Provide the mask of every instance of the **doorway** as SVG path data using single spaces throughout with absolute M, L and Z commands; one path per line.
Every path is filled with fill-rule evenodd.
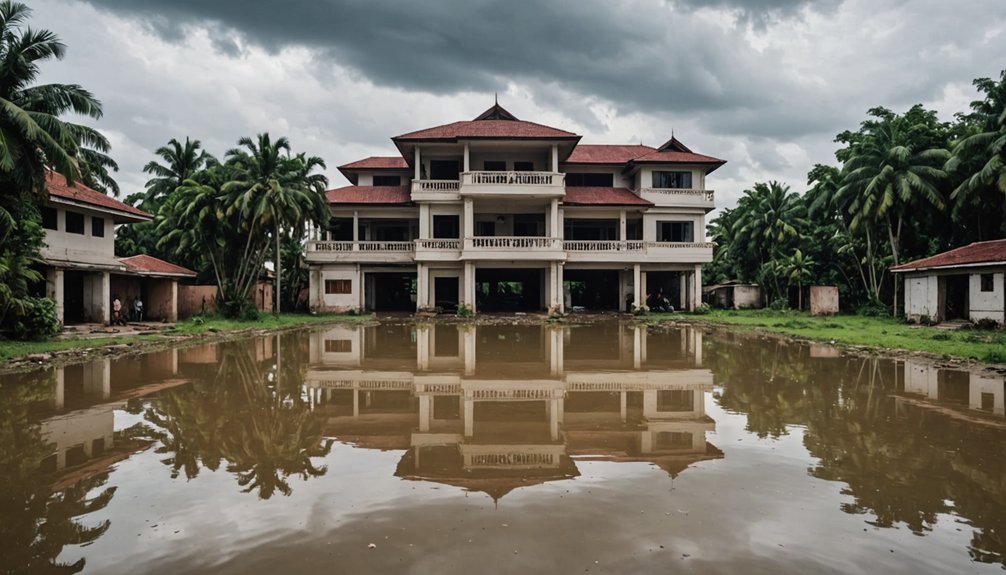
M 968 319 L 969 280 L 969 276 L 965 275 L 954 275 L 945 277 L 946 294 L 944 320 Z
M 441 308 L 445 311 L 452 312 L 457 309 L 459 302 L 459 277 L 434 277 L 434 290 L 435 306 Z

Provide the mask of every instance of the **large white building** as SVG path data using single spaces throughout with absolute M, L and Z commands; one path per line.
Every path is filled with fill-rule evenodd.
M 339 167 L 353 185 L 327 191 L 333 217 L 327 229 L 316 230 L 308 243 L 307 260 L 310 267 L 310 305 L 319 312 L 355 309 L 404 311 L 438 307 L 449 310 L 462 303 L 477 311 L 520 311 L 575 307 L 593 310 L 625 310 L 659 292 L 677 308 L 692 309 L 701 299 L 701 265 L 712 260 L 712 245 L 704 241 L 705 215 L 714 208 L 713 191 L 706 189 L 706 177 L 725 161 L 693 152 L 675 138 L 658 148 L 640 145 L 580 145 L 578 134 L 517 119 L 497 104 L 472 121 L 461 121 L 393 137 L 400 156 L 368 158 Z

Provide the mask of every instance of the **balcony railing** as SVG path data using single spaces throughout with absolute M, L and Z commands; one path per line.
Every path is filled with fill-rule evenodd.
M 413 180 L 413 187 L 414 191 L 432 192 L 445 191 L 458 191 L 460 186 L 460 180 Z
M 506 250 L 562 250 L 562 242 L 559 238 L 547 237 L 521 237 L 492 236 L 488 237 L 470 237 L 465 240 L 465 249 Z
M 462 240 L 458 239 L 416 239 L 415 244 L 417 249 L 436 250 L 460 250 L 462 246 Z
M 313 241 L 308 243 L 308 253 L 343 252 L 348 252 L 352 251 L 363 252 L 411 252 L 415 250 L 415 244 L 411 241 L 360 241 L 356 242 L 350 241 Z
M 643 188 L 641 192 L 673 196 L 679 196 L 700 199 L 706 202 L 714 202 L 714 190 L 687 189 L 667 188 Z
M 466 183 L 477 185 L 540 186 L 563 185 L 565 174 L 552 172 L 514 171 L 478 171 L 465 173 Z
M 564 241 L 564 247 L 565 251 L 582 252 L 648 252 L 652 250 L 677 249 L 711 249 L 715 244 L 707 242 L 664 242 L 633 240 L 623 241 L 612 240 L 608 241 Z

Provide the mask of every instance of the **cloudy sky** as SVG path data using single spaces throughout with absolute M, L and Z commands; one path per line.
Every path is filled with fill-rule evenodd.
M 335 167 L 370 155 L 393 155 L 392 135 L 473 117 L 492 104 L 494 92 L 515 116 L 583 134 L 583 143 L 663 143 L 672 132 L 694 150 L 729 160 L 707 183 L 717 190 L 717 206 L 730 206 L 752 182 L 778 179 L 803 192 L 808 169 L 815 163 L 833 161 L 835 133 L 856 127 L 870 107 L 884 106 L 901 111 L 920 101 L 948 120 L 976 97 L 970 81 L 1006 68 L 1006 9 L 1001 0 L 582 0 L 530 2 L 526 0 L 400 1 L 350 0 L 31 0 L 35 26 L 54 30 L 70 48 L 64 61 L 45 66 L 42 81 L 76 82 L 92 90 L 104 103 L 105 115 L 96 125 L 112 140 L 124 195 L 141 190 L 146 177 L 140 169 L 169 138 L 194 137 L 219 156 L 242 136 L 264 131 L 289 137 L 295 149 L 324 157 L 333 187 L 346 183 Z

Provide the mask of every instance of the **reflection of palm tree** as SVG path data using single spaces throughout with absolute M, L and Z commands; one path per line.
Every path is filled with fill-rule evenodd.
M 149 434 L 162 443 L 158 452 L 172 454 L 163 462 L 171 467 L 174 477 L 183 469 L 187 478 L 196 477 L 203 466 L 214 470 L 223 462 L 246 492 L 257 491 L 260 498 L 269 499 L 276 491 L 290 495 L 289 476 L 298 475 L 303 479 L 322 476 L 327 468 L 313 465 L 311 458 L 325 456 L 330 452 L 331 442 L 322 439 L 322 419 L 309 410 L 298 394 L 280 398 L 277 388 L 270 389 L 264 369 L 256 365 L 247 346 L 222 346 L 222 359 L 214 380 L 168 391 L 147 409 L 146 420 L 156 426 Z M 302 380 L 297 362 L 287 361 L 292 367 L 277 375 L 287 379 L 283 390 L 299 389 Z
M 77 517 L 105 508 L 115 492 L 115 487 L 108 488 L 88 500 L 89 493 L 105 484 L 109 474 L 103 473 L 83 480 L 70 487 L 54 493 L 49 486 L 56 477 L 40 471 L 42 461 L 53 453 L 53 445 L 44 441 L 39 425 L 28 418 L 28 405 L 50 399 L 53 387 L 51 377 L 36 382 L 0 388 L 0 457 L 0 539 L 0 555 L 5 573 L 78 573 L 86 566 L 83 557 L 72 563 L 59 563 L 57 559 L 66 545 L 81 545 L 95 541 L 108 529 L 110 522 L 106 520 L 90 528 L 78 522 Z

